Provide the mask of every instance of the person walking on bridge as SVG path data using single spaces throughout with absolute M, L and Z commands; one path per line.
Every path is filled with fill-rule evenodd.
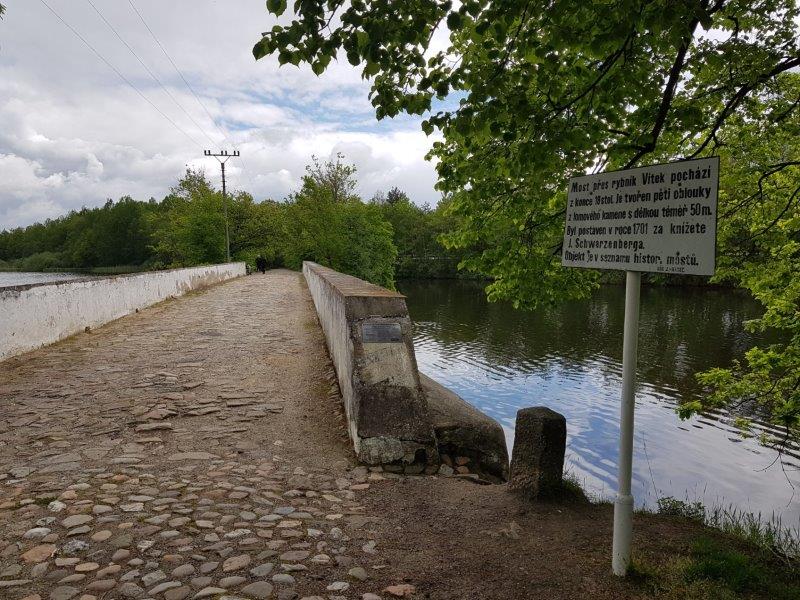
M 266 259 L 262 256 L 260 255 L 255 259 L 257 270 L 260 271 L 262 274 L 266 272 L 267 263 Z

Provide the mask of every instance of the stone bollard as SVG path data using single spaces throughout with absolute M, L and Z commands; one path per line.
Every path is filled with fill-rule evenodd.
M 516 419 L 516 426 L 510 471 L 510 489 L 529 499 L 543 498 L 558 492 L 562 482 L 566 441 L 566 421 L 564 416 L 546 407 L 534 407 L 519 410 Z

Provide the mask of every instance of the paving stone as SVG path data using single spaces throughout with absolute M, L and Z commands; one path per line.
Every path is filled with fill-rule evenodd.
M 194 565 L 190 564 L 184 564 L 177 567 L 171 572 L 172 576 L 178 578 L 182 578 L 194 574 L 195 570 Z
M 39 539 L 51 533 L 51 529 L 44 527 L 36 527 L 28 530 L 23 536 L 24 539 Z
M 0 589 L 8 588 L 21 587 L 28 584 L 32 581 L 28 579 L 21 580 L 0 580 Z
M 43 544 L 34 547 L 21 555 L 22 560 L 28 563 L 39 563 L 50 558 L 56 552 L 56 546 L 52 544 Z
M 365 569 L 361 567 L 354 567 L 347 572 L 349 576 L 360 581 L 364 581 L 368 579 L 369 575 Z
M 161 583 L 149 590 L 148 594 L 152 596 L 160 594 L 168 590 L 181 587 L 182 583 L 178 581 L 169 581 Z
M 223 572 L 230 572 L 234 571 L 239 570 L 249 565 L 251 561 L 251 557 L 247 554 L 243 554 L 226 559 L 223 563 L 222 568 Z
M 196 589 L 201 589 L 206 587 L 210 585 L 213 580 L 211 577 L 199 577 L 191 579 L 190 583 L 191 586 Z
M 115 552 L 111 557 L 112 561 L 119 562 L 124 560 L 130 557 L 130 551 L 125 549 L 120 549 Z
M 80 592 L 77 588 L 70 586 L 59 586 L 50 591 L 49 596 L 50 600 L 70 600 L 76 596 Z
M 113 575 L 121 571 L 122 567 L 119 565 L 114 564 L 109 566 L 105 567 L 97 572 L 97 577 L 103 578 L 109 575 Z
M 181 453 L 176 453 L 169 456 L 167 460 L 173 461 L 194 460 L 209 460 L 219 458 L 214 455 L 207 452 L 183 452 Z
M 224 589 L 217 587 L 207 587 L 202 589 L 193 596 L 193 599 L 197 599 L 197 600 L 214 596 L 225 593 Z
M 0 572 L 0 578 L 8 578 L 13 577 L 19 574 L 23 570 L 21 565 L 12 565 Z
M 253 576 L 258 577 L 264 577 L 268 575 L 273 571 L 274 567 L 274 563 L 264 563 L 253 568 L 249 571 Z
M 310 556 L 310 552 L 306 551 L 290 551 L 284 553 L 279 556 L 280 560 L 285 561 L 300 561 L 305 559 Z
M 89 523 L 95 519 L 91 515 L 79 514 L 77 515 L 73 515 L 66 518 L 61 522 L 62 526 L 66 528 L 72 528 Z
M 162 570 L 158 570 L 145 574 L 141 579 L 142 583 L 145 587 L 149 587 L 167 578 L 166 574 Z
M 118 593 L 124 598 L 139 599 L 145 597 L 145 590 L 138 585 L 132 582 L 127 582 L 122 584 L 118 588 Z
M 183 600 L 188 597 L 192 594 L 192 589 L 187 586 L 181 586 L 181 587 L 168 590 L 164 594 L 165 600 Z
M 272 595 L 273 587 L 270 583 L 262 581 L 249 584 L 240 590 L 241 595 L 253 597 L 258 600 L 263 600 L 268 598 Z
M 227 589 L 233 587 L 238 586 L 248 580 L 244 577 L 240 576 L 229 576 L 231 577 L 226 577 L 219 580 L 218 585 L 219 587 Z
M 96 580 L 87 585 L 86 589 L 90 591 L 104 592 L 110 590 L 116 586 L 116 580 L 112 579 L 96 579 Z
M 127 548 L 133 544 L 133 536 L 129 534 L 125 534 L 117 536 L 110 539 L 108 542 L 111 546 L 118 548 Z

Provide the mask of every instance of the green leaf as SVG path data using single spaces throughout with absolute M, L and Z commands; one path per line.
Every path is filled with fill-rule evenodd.
M 267 10 L 277 16 L 281 16 L 285 11 L 287 7 L 287 0 L 267 0 L 266 2 Z
M 447 26 L 449 30 L 453 31 L 457 31 L 461 29 L 463 25 L 463 16 L 456 12 L 451 12 L 448 16 L 446 20 Z

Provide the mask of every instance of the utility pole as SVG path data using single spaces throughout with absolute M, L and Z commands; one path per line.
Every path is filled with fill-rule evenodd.
M 214 153 L 209 150 L 204 150 L 204 156 L 212 156 L 218 159 L 221 166 L 222 180 L 223 204 L 225 225 L 226 249 L 227 262 L 231 262 L 230 249 L 229 226 L 228 222 L 227 201 L 225 173 L 225 164 L 229 158 L 240 156 L 240 152 L 236 149 L 229 154 L 227 150 L 222 150 L 218 153 Z

